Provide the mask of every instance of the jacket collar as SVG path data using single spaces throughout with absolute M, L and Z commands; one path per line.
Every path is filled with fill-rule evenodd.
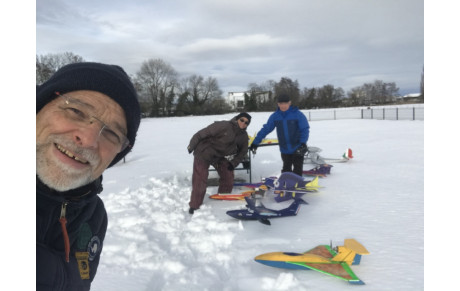
M 103 189 L 102 184 L 102 175 L 97 179 L 91 183 L 78 188 L 62 192 L 52 189 L 45 184 L 40 180 L 38 176 L 36 176 L 36 183 L 37 193 L 42 193 L 48 196 L 66 200 L 77 201 L 83 199 L 87 197 L 91 197 L 98 194 L 102 192 Z

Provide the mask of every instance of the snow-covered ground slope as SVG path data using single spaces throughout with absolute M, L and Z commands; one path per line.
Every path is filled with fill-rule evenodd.
M 238 221 L 225 214 L 228 210 L 244 208 L 243 201 L 218 201 L 206 198 L 202 207 L 192 216 L 187 213 L 190 193 L 193 156 L 188 154 L 186 147 L 193 133 L 214 121 L 231 119 L 235 114 L 214 116 L 143 119 L 134 149 L 125 160 L 105 172 L 102 198 L 108 211 L 109 225 L 98 273 L 93 284 L 92 290 L 276 290 L 424 290 L 424 121 L 345 120 L 311 121 L 309 145 L 321 148 L 323 157 L 340 157 L 348 147 L 352 149 L 354 158 L 347 163 L 334 164 L 329 176 L 318 181 L 322 187 L 317 193 L 308 194 L 303 197 L 310 204 L 302 206 L 297 216 L 273 219 L 271 227 L 255 221 Z M 342 245 L 345 238 L 355 238 L 369 250 L 370 254 L 362 257 L 361 264 L 351 268 L 366 285 L 356 286 L 314 271 L 289 270 L 273 268 L 255 262 L 254 257 L 263 253 L 280 251 L 303 252 L 321 244 Z M 252 181 L 259 181 L 262 177 L 279 176 L 281 167 L 280 153 L 277 146 L 259 148 L 252 160 Z M 266 121 L 271 113 L 254 113 L 247 133 L 255 134 Z M 263 201 L 267 207 L 280 209 L 291 202 L 275 203 L 273 194 L 267 194 Z M 237 179 L 249 179 L 247 171 L 235 171 Z M 214 194 L 217 187 L 209 186 L 207 193 Z M 312 164 L 305 164 L 304 169 L 314 168 Z M 210 178 L 217 177 L 215 172 L 210 172 Z M 277 137 L 273 131 L 268 137 Z

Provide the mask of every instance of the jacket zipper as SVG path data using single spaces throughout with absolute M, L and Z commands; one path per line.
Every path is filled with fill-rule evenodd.
M 61 212 L 59 222 L 60 220 L 61 227 L 63 234 L 64 243 L 65 249 L 65 259 L 67 263 L 70 261 L 70 257 L 69 259 L 70 253 L 70 244 L 68 234 L 66 227 L 67 220 L 66 219 L 66 207 L 68 203 L 69 202 L 63 202 L 61 206 Z

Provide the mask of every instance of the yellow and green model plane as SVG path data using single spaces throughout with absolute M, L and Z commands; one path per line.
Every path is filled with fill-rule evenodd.
M 365 284 L 354 273 L 349 266 L 360 264 L 361 255 L 369 254 L 366 248 L 354 239 L 344 239 L 344 246 L 339 246 L 333 249 L 330 245 L 320 245 L 304 253 L 278 252 L 267 253 L 255 257 L 255 261 L 269 266 L 288 269 L 294 269 L 313 270 L 347 281 L 352 284 Z

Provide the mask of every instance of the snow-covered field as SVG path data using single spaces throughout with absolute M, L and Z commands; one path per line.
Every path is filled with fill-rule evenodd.
M 92 289 L 97 291 L 118 290 L 355 290 L 424 290 L 424 121 L 342 120 L 312 121 L 308 145 L 322 148 L 323 157 L 340 157 L 349 146 L 353 151 L 354 159 L 346 163 L 336 163 L 328 177 L 320 179 L 320 192 L 304 195 L 308 205 L 303 205 L 297 216 L 271 220 L 271 227 L 255 221 L 239 221 L 226 215 L 225 211 L 244 207 L 244 201 L 217 201 L 205 198 L 204 205 L 192 216 L 187 213 L 190 193 L 193 156 L 188 154 L 186 148 L 191 137 L 196 131 L 217 120 L 228 120 L 236 114 L 214 116 L 142 119 L 135 147 L 125 160 L 105 172 L 102 197 L 108 211 L 109 225 L 99 268 Z M 354 286 L 335 278 L 312 271 L 289 270 L 273 268 L 255 262 L 254 257 L 262 253 L 279 251 L 302 252 L 321 244 L 342 245 L 344 238 L 355 238 L 371 252 L 363 257 L 360 265 L 351 267 L 366 285 Z M 281 167 L 280 153 L 277 146 L 261 147 L 252 160 L 252 180 L 258 182 L 262 177 L 279 176 Z M 248 130 L 251 135 L 257 132 L 268 118 L 270 112 L 252 114 L 253 118 Z M 263 198 L 267 207 L 281 209 L 291 202 L 275 203 L 272 193 Z M 237 179 L 248 179 L 247 171 L 235 171 Z M 215 193 L 217 187 L 209 186 L 207 194 Z M 304 169 L 314 168 L 312 164 L 305 164 Z M 216 172 L 210 172 L 210 178 L 217 177 Z M 268 137 L 277 137 L 273 131 Z

